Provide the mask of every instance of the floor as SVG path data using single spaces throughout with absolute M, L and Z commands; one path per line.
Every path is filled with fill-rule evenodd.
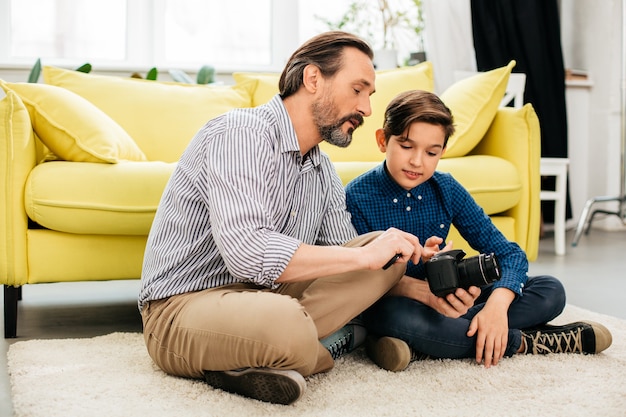
M 80 338 L 107 334 L 113 332 L 141 332 L 141 323 L 136 304 L 138 281 L 120 281 L 120 282 L 70 283 L 27 286 L 23 289 L 23 299 L 19 306 L 18 338 L 0 340 L 0 416 L 13 416 L 9 379 L 7 372 L 6 353 L 12 343 L 35 338 Z M 549 233 L 541 240 L 538 260 L 530 264 L 530 275 L 548 274 L 560 278 L 567 290 L 569 303 L 590 310 L 626 319 L 626 305 L 623 297 L 626 292 L 625 267 L 621 261 L 626 251 L 626 229 L 610 232 L 593 229 L 589 235 L 582 236 L 577 247 L 573 248 L 570 244 L 574 234 L 572 230 L 568 231 L 567 253 L 563 256 L 554 255 L 554 240 Z M 0 308 L 0 321 L 3 313 Z

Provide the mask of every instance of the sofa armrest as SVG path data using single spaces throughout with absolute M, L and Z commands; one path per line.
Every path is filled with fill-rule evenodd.
M 2 222 L 0 226 L 0 284 L 16 286 L 25 284 L 28 276 L 27 241 L 28 220 L 24 206 L 24 188 L 28 175 L 36 163 L 36 155 L 35 138 L 28 112 L 17 95 L 9 91 L 5 97 L 0 100 L 0 218 Z
M 499 109 L 488 131 L 476 148 L 472 150 L 469 154 L 498 156 L 511 162 L 518 168 L 523 187 L 519 203 L 504 214 L 515 218 L 515 226 L 516 240 L 525 251 L 529 260 L 533 261 L 537 258 L 539 241 L 540 225 L 540 150 L 541 144 L 539 120 L 531 104 L 527 104 L 521 108 L 514 108 L 504 107 Z

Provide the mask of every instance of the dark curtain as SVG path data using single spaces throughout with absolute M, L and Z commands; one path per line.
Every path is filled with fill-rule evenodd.
M 477 65 L 478 71 L 485 71 L 504 66 L 513 58 L 517 63 L 512 72 L 525 73 L 527 77 L 524 101 L 533 105 L 540 121 L 541 133 L 541 157 L 568 157 L 567 126 L 565 96 L 565 72 L 561 44 L 558 6 L 556 0 L 471 0 L 472 24 Z M 552 223 L 554 218 L 554 202 L 542 201 L 542 213 L 545 222 Z M 554 178 L 542 178 L 542 189 L 554 189 Z M 571 208 L 568 194 L 566 218 L 571 218 Z

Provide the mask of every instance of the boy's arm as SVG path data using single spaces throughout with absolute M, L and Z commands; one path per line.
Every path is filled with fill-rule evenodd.
M 436 296 L 431 292 L 427 281 L 411 277 L 404 275 L 401 280 L 386 294 L 392 296 L 401 296 L 413 299 L 432 308 L 436 311 L 448 317 L 457 318 L 466 313 L 473 306 L 476 299 L 481 292 L 478 287 L 471 287 L 467 290 L 459 288 L 452 294 L 448 294 L 445 298 Z

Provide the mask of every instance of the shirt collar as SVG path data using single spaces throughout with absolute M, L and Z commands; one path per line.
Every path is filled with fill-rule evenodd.
M 267 103 L 275 114 L 278 122 L 278 128 L 283 139 L 281 142 L 281 152 L 285 153 L 290 152 L 302 153 L 300 147 L 294 127 L 280 95 L 277 94 Z M 320 165 L 320 150 L 318 144 L 309 151 L 307 155 L 303 156 L 303 159 L 308 156 L 314 166 Z

